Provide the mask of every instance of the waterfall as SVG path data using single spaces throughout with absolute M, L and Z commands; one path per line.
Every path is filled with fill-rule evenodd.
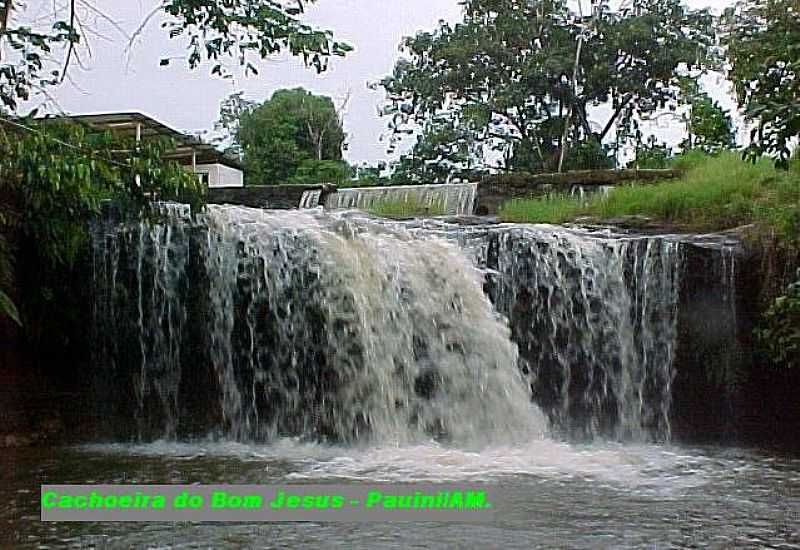
M 583 202 L 593 195 L 600 194 L 605 197 L 616 187 L 612 185 L 604 185 L 596 186 L 576 184 L 570 187 L 569 194 L 572 197 L 577 197 Z
M 507 323 L 494 310 L 482 287 L 482 276 L 468 256 L 454 244 L 433 236 L 414 238 L 406 232 L 315 211 L 270 211 L 228 206 L 211 206 L 194 221 L 184 209 L 175 208 L 158 224 L 103 222 L 94 233 L 97 354 L 95 361 L 121 400 L 134 388 L 135 400 L 121 413 L 136 418 L 140 438 L 177 437 L 213 432 L 237 440 L 264 440 L 287 435 L 326 441 L 412 441 L 433 438 L 470 446 L 530 439 L 541 435 L 546 425 L 517 366 L 519 357 Z
M 698 250 L 691 237 L 615 234 L 608 230 L 594 230 L 545 225 L 510 225 L 461 227 L 433 220 L 419 224 L 418 232 L 451 239 L 470 254 L 486 275 L 485 287 L 498 312 L 510 320 L 513 341 L 519 345 L 519 367 L 530 383 L 534 399 L 548 416 L 553 430 L 571 438 L 586 439 L 601 437 L 632 441 L 669 440 L 671 432 L 670 413 L 677 346 L 679 313 L 686 249 Z M 725 258 L 715 260 L 716 264 L 734 265 L 732 252 Z
M 303 193 L 299 206 L 300 209 L 307 209 L 316 208 L 320 205 L 320 201 L 322 194 L 322 190 L 310 190 Z
M 437 220 L 405 223 L 359 219 L 357 215 L 316 210 L 270 211 L 228 206 L 211 206 L 195 219 L 176 206 L 158 225 L 110 222 L 100 223 L 94 236 L 96 302 L 97 364 L 105 368 L 115 392 L 130 395 L 117 413 L 134 419 L 142 437 L 179 437 L 210 432 L 241 440 L 267 440 L 284 434 L 329 441 L 413 440 L 425 437 L 474 442 L 540 432 L 546 423 L 537 411 L 541 408 L 554 431 L 577 438 L 609 437 L 621 440 L 664 440 L 670 437 L 670 411 L 685 242 L 673 237 L 640 236 L 539 225 L 460 226 Z M 733 279 L 733 255 L 719 257 L 728 287 Z
M 470 215 L 474 213 L 475 203 L 477 195 L 477 184 L 447 184 L 443 185 L 431 185 L 376 187 L 341 189 L 335 193 L 328 195 L 325 206 L 330 209 L 338 209 L 355 208 L 365 210 L 379 203 L 389 201 L 395 201 L 399 202 L 412 201 L 420 205 L 442 211 L 445 215 Z
M 521 369 L 529 379 L 536 400 L 549 415 L 555 426 L 574 436 L 589 438 L 604 434 L 620 439 L 668 439 L 670 431 L 669 418 L 670 395 L 676 342 L 681 266 L 681 243 L 668 238 L 614 236 L 549 226 L 531 226 L 497 231 L 483 251 L 483 261 L 492 271 L 490 292 L 498 310 L 510 319 L 514 340 L 520 344 Z

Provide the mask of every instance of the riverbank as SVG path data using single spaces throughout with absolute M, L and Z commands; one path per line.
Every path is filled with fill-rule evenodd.
M 575 222 L 588 223 L 621 222 L 631 225 L 644 225 L 651 223 L 671 226 L 684 232 L 716 232 L 750 225 L 764 232 L 774 234 L 784 241 L 795 240 L 800 233 L 800 159 L 795 159 L 790 171 L 777 170 L 767 158 L 754 163 L 743 161 L 737 153 L 729 152 L 716 157 L 692 156 L 682 160 L 678 167 L 686 170 L 682 178 L 645 185 L 637 183 L 612 188 L 607 194 L 598 194 L 587 197 L 552 195 L 546 197 L 511 200 L 501 207 L 499 217 L 505 222 L 562 224 Z

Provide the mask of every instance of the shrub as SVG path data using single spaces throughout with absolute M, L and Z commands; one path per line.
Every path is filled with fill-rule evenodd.
M 777 298 L 765 314 L 763 320 L 763 327 L 756 332 L 758 338 L 776 365 L 794 368 L 800 366 L 800 270 L 797 270 L 797 281 L 788 286 L 785 294 Z

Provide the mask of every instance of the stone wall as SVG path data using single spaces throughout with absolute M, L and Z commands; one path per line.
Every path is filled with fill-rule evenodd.
M 479 215 L 496 215 L 503 203 L 514 199 L 530 198 L 556 192 L 570 193 L 576 186 L 587 190 L 593 187 L 601 187 L 635 181 L 640 182 L 654 182 L 678 177 L 681 172 L 674 170 L 590 170 L 586 171 L 575 171 L 558 174 L 526 174 L 522 173 L 493 175 L 483 179 L 479 184 L 475 213 Z

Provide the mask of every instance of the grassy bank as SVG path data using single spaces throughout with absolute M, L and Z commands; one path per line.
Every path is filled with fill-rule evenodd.
M 390 218 L 407 218 L 425 216 L 439 216 L 444 214 L 444 206 L 439 202 L 435 202 L 431 205 L 425 204 L 412 196 L 402 200 L 387 200 L 379 202 L 367 209 L 368 212 L 378 216 Z
M 560 196 L 512 201 L 501 207 L 500 216 L 504 221 L 532 223 L 568 223 L 580 217 L 590 217 L 599 221 L 636 215 L 645 216 L 655 221 L 684 227 L 689 230 L 710 231 L 727 229 L 753 223 L 769 227 L 782 237 L 795 239 L 800 232 L 800 159 L 795 159 L 789 171 L 776 170 L 771 161 L 766 159 L 754 164 L 741 160 L 738 154 L 730 152 L 715 158 L 692 156 L 678 161 L 677 167 L 687 170 L 682 179 L 647 185 L 635 184 L 618 187 L 604 197 L 599 195 L 582 202 L 579 198 Z

